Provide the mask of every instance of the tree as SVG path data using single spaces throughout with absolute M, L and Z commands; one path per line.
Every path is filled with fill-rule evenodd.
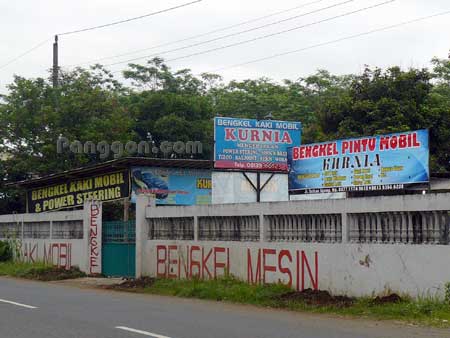
M 129 96 L 123 99 L 123 103 L 128 107 L 135 122 L 135 131 L 139 140 L 146 139 L 150 132 L 157 145 L 165 141 L 200 141 L 203 145 L 203 153 L 200 158 L 211 159 L 213 143 L 211 138 L 212 132 L 212 113 L 211 98 L 204 94 L 207 88 L 212 88 L 221 78 L 212 74 L 203 74 L 203 78 L 198 78 L 192 75 L 190 71 L 185 69 L 173 72 L 161 59 L 157 58 L 148 61 L 147 66 L 129 65 L 131 69 L 124 71 L 124 76 L 137 86 L 138 90 L 130 90 Z M 164 156 L 162 152 L 155 156 Z M 187 153 L 184 157 L 191 157 Z
M 0 107 L 0 122 L 4 127 L 2 131 L 2 143 L 0 147 L 0 152 L 9 155 L 3 163 L 8 181 L 28 178 L 37 175 L 47 174 L 76 167 L 98 160 L 96 156 L 77 155 L 67 151 L 59 155 L 56 148 L 58 137 L 63 136 L 71 141 L 78 140 L 82 142 L 90 141 L 97 142 L 104 140 L 109 142 L 129 140 L 132 127 L 132 122 L 126 108 L 120 104 L 120 87 L 108 75 L 79 69 L 69 73 L 62 73 L 59 87 L 53 88 L 49 82 L 43 78 L 27 79 L 20 77 L 15 77 L 14 82 L 8 86 L 9 93 L 4 98 L 4 103 Z
M 56 153 L 56 141 L 60 135 L 72 140 L 99 142 L 104 139 L 107 143 L 148 140 L 149 133 L 157 144 L 166 141 L 199 141 L 203 143 L 203 154 L 194 158 L 212 159 L 213 145 L 213 116 L 223 116 L 264 119 L 269 113 L 276 119 L 302 122 L 303 128 L 302 143 L 309 143 L 348 137 L 353 137 L 428 128 L 430 132 L 431 171 L 450 171 L 450 59 L 432 59 L 433 69 L 403 69 L 392 67 L 385 70 L 367 67 L 361 75 L 334 75 L 325 70 L 320 70 L 309 76 L 279 83 L 267 78 L 250 79 L 225 83 L 219 75 L 206 73 L 196 76 L 189 69 L 173 70 L 160 58 L 153 58 L 144 65 L 130 64 L 123 74 L 130 87 L 115 79 L 113 75 L 99 64 L 87 70 L 78 68 L 70 72 L 61 72 L 59 87 L 54 88 L 46 78 L 29 79 L 17 76 L 9 86 L 7 95 L 0 97 L 0 137 L 0 154 L 7 157 L 0 162 L 0 208 L 11 211 L 23 209 L 23 193 L 15 189 L 4 189 L 5 183 L 65 170 L 100 161 L 98 154 L 75 154 L 68 152 Z

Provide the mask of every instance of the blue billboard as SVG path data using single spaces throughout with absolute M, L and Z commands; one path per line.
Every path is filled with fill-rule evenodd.
M 295 122 L 268 120 L 241 119 L 221 117 L 215 117 L 215 123 L 214 134 L 215 140 L 215 148 L 214 167 L 224 169 L 254 170 L 273 171 L 287 171 L 288 167 L 287 162 L 287 149 L 292 146 L 299 145 L 301 141 L 301 123 Z
M 149 167 L 132 167 L 131 172 L 132 194 L 131 199 L 132 203 L 136 203 L 136 195 L 141 194 L 152 194 L 155 196 L 157 205 L 189 205 L 210 204 L 212 196 L 211 183 L 211 171 L 199 169 L 173 168 Z
M 294 192 L 312 193 L 329 192 L 403 189 L 405 184 L 422 183 L 429 181 L 429 155 L 428 130 L 417 131 L 342 140 L 306 145 L 290 148 L 288 152 L 289 174 L 289 191 Z

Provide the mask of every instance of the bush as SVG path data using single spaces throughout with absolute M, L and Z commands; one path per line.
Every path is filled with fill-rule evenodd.
M 0 241 L 0 262 L 2 262 L 11 261 L 13 257 L 13 254 L 11 246 L 9 242 L 5 241 Z
M 445 285 L 445 300 L 449 305 L 450 303 L 450 282 L 447 282 Z

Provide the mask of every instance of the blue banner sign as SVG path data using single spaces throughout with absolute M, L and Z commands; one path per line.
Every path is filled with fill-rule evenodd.
M 215 117 L 215 159 L 214 168 L 248 170 L 279 171 L 287 171 L 288 167 L 287 162 L 287 149 L 295 145 L 299 145 L 301 140 L 301 123 L 295 122 L 268 120 L 238 119 L 232 118 Z
M 402 189 L 405 184 L 422 183 L 429 181 L 429 157 L 428 130 L 417 131 L 352 139 L 341 140 L 315 144 L 303 145 L 289 149 L 288 153 L 289 173 L 289 190 L 310 193 L 353 191 L 388 190 Z
M 172 168 L 148 167 L 133 167 L 131 170 L 132 194 L 131 201 L 135 204 L 137 195 L 142 193 L 155 195 L 157 205 L 187 205 L 210 204 L 212 195 L 211 184 L 211 170 Z

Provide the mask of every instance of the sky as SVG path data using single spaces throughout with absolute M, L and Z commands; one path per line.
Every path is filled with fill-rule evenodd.
M 62 69 L 68 70 L 79 64 L 85 67 L 97 62 L 104 64 L 119 62 L 123 63 L 106 67 L 120 77 L 120 70 L 125 69 L 129 59 L 140 58 L 133 63 L 142 63 L 157 55 L 167 60 L 168 65 L 175 70 L 189 68 L 196 74 L 212 71 L 223 76 L 226 81 L 265 77 L 278 81 L 285 79 L 295 80 L 312 74 L 319 69 L 325 69 L 335 74 L 361 73 L 366 65 L 385 68 L 394 65 L 404 67 L 428 67 L 433 57 L 447 58 L 450 50 L 450 14 L 385 31 L 252 63 L 247 62 L 320 44 L 425 16 L 450 10 L 449 0 L 397 0 L 385 3 L 389 0 L 203 0 L 191 5 L 142 19 L 101 29 L 59 37 L 59 62 Z M 186 3 L 194 0 L 79 0 L 75 1 L 59 0 L 29 0 L 11 1 L 1 0 L 0 5 L 0 28 L 3 33 L 0 38 L 0 94 L 6 94 L 8 84 L 12 82 L 14 74 L 26 77 L 45 76 L 52 63 L 52 41 L 55 34 L 109 23 L 150 13 Z M 239 24 L 250 20 L 254 21 L 240 26 L 177 43 L 172 42 Z M 194 56 L 189 55 L 251 39 L 261 38 L 255 41 Z M 251 29 L 252 31 L 191 47 L 187 46 Z M 8 65 L 3 65 L 43 41 L 40 47 Z M 125 56 L 93 61 L 98 59 L 143 49 L 147 50 Z M 286 30 L 291 31 L 265 38 L 260 37 Z M 382 5 L 368 9 L 363 9 L 378 4 Z

